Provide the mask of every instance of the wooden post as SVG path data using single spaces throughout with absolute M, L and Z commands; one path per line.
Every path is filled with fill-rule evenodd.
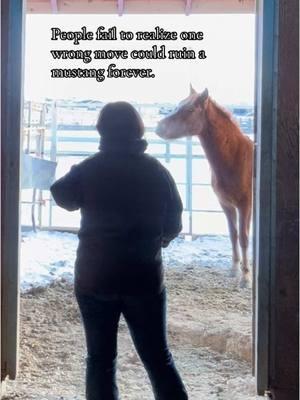
M 20 141 L 22 106 L 23 56 L 23 17 L 23 0 L 7 1 L 1 0 L 1 100 L 1 225 L 1 300 L 1 382 L 7 377 L 15 379 L 17 371 L 18 349 L 18 323 L 19 301 L 19 210 L 20 204 L 19 200 L 20 192 Z
M 256 302 L 256 371 L 258 394 L 271 393 L 273 400 L 291 400 L 298 399 L 298 307 L 299 299 L 298 280 L 299 274 L 298 245 L 299 241 L 298 226 L 298 173 L 299 119 L 298 32 L 298 0 L 261 0 L 258 4 L 257 14 L 259 22 L 258 27 L 257 86 L 257 116 L 256 114 L 258 147 L 257 156 L 256 215 L 256 230 L 257 234 L 255 260 L 257 269 L 256 280 L 257 293 Z
M 274 172 L 276 185 L 273 193 L 275 206 L 273 211 L 275 223 L 274 238 L 274 267 L 271 271 L 271 281 L 272 289 L 270 299 L 271 306 L 270 315 L 270 389 L 274 400 L 291 400 L 299 398 L 299 330 L 298 322 L 299 304 L 299 231 L 299 136 L 299 0 L 277 0 L 278 28 L 277 68 L 274 74 L 277 84 L 276 151 L 273 156 L 276 160 L 276 168 Z
M 266 0 L 257 1 L 257 60 L 256 83 L 256 105 L 257 109 L 256 116 L 257 134 L 256 173 L 255 214 L 256 220 L 254 226 L 256 235 L 254 252 L 256 275 L 254 284 L 256 289 L 255 297 L 256 303 L 255 315 L 256 319 L 255 334 L 255 372 L 258 394 L 263 395 L 269 387 L 269 344 L 270 334 L 269 330 L 270 318 L 270 271 L 273 267 L 272 250 L 274 246 L 274 238 L 272 232 L 274 228 L 274 223 L 272 210 L 274 206 L 273 201 L 274 175 L 275 161 L 273 155 L 275 133 L 274 110 L 276 106 L 274 102 L 276 98 L 273 78 L 276 65 L 274 49 L 276 45 L 274 40 L 276 28 L 275 11 L 275 2 Z
M 206 13 L 211 14 L 226 13 L 230 14 L 235 13 L 254 13 L 255 5 L 255 0 L 192 0 L 162 0 L 126 0 L 126 6 L 124 9 L 124 4 L 125 0 L 113 0 L 109 1 L 97 0 L 81 0 L 66 0 L 57 2 L 53 0 L 27 0 L 27 13 L 49 13 L 58 12 L 62 14 L 114 14 L 118 11 L 124 10 L 122 14 L 182 14 L 189 11 L 194 14 L 202 14 Z M 54 5 L 59 2 L 59 6 Z M 193 7 L 189 7 L 192 2 Z

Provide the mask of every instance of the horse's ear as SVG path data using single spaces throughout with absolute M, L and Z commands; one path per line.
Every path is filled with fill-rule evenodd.
M 206 87 L 204 90 L 200 95 L 201 100 L 202 100 L 204 103 L 205 99 L 206 101 L 209 95 L 208 90 Z
M 194 106 L 204 106 L 209 96 L 207 87 L 203 92 L 198 95 L 196 99 L 194 104 L 196 105 Z
M 190 95 L 198 94 L 197 93 L 195 89 L 194 89 L 191 83 L 190 84 Z

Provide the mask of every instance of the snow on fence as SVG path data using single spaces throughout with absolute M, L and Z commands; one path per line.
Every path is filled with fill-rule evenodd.
M 188 235 L 211 234 L 227 234 L 226 220 L 210 184 L 210 172 L 208 163 L 202 148 L 197 138 L 184 138 L 171 141 L 166 141 L 158 137 L 154 132 L 157 121 L 162 118 L 161 112 L 167 110 L 171 107 L 157 104 L 147 105 L 136 105 L 143 118 L 146 128 L 145 136 L 149 144 L 147 152 L 160 160 L 160 162 L 168 168 L 174 177 L 184 205 L 183 222 L 183 233 Z M 26 103 L 24 114 L 26 133 L 23 139 L 23 150 L 29 154 L 35 152 L 36 143 L 40 143 L 41 136 L 44 140 L 42 157 L 57 162 L 56 179 L 67 172 L 73 164 L 78 163 L 86 157 L 96 152 L 98 148 L 99 136 L 95 129 L 95 123 L 99 110 L 103 104 L 99 102 L 83 102 L 78 103 L 64 102 L 49 102 L 41 108 L 30 102 Z M 59 229 L 74 230 L 79 227 L 80 219 L 79 212 L 68 213 L 56 206 L 52 199 L 49 191 L 39 191 L 37 212 L 38 216 L 38 227 L 46 229 Z M 251 107 L 230 108 L 241 115 L 235 115 L 244 133 L 253 139 L 253 115 Z M 22 190 L 22 226 L 30 226 L 32 217 L 32 190 Z M 39 114 L 39 110 L 43 110 L 43 120 Z

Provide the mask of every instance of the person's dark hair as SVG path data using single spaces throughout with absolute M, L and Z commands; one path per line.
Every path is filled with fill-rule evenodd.
M 105 105 L 100 112 L 96 126 L 99 133 L 102 138 L 109 138 L 113 140 L 133 140 L 142 138 L 144 134 L 144 125 L 140 115 L 132 105 L 126 102 L 121 101 L 117 102 L 112 102 Z

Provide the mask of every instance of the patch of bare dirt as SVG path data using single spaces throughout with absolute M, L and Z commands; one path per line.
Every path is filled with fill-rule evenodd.
M 254 382 L 251 376 L 251 290 L 239 289 L 237 282 L 227 277 L 225 271 L 191 266 L 184 269 L 167 269 L 166 277 L 168 297 L 169 342 L 178 368 L 187 387 L 191 400 L 249 400 L 255 398 Z M 85 343 L 81 321 L 72 286 L 64 282 L 58 282 L 45 289 L 39 289 L 21 296 L 21 346 L 20 369 L 18 380 L 14 382 L 8 382 L 6 400 L 84 400 Z M 148 378 L 134 349 L 126 326 L 122 320 L 119 333 L 119 343 L 118 382 L 122 400 L 148 400 L 153 399 Z

